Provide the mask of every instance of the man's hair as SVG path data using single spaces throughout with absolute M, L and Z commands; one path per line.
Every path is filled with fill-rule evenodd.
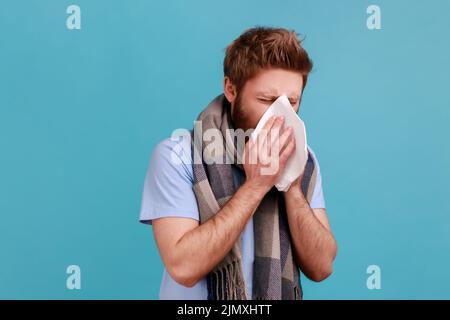
M 242 89 L 248 79 L 252 79 L 260 70 L 268 68 L 280 68 L 298 72 L 303 75 L 303 89 L 307 81 L 308 75 L 312 69 L 313 64 L 308 55 L 301 45 L 303 40 L 300 40 L 296 32 L 281 28 L 260 27 L 256 27 L 247 30 L 231 43 L 226 49 L 224 61 L 224 76 L 228 76 L 233 84 L 235 85 L 238 92 Z

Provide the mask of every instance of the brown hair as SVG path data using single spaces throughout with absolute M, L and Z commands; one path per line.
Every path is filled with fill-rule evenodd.
M 312 68 L 313 64 L 306 51 L 302 48 L 301 44 L 303 40 L 299 39 L 297 33 L 283 28 L 256 27 L 247 30 L 231 43 L 226 49 L 224 61 L 224 76 L 228 76 L 233 84 L 235 85 L 238 92 L 242 89 L 246 82 L 257 74 L 261 70 L 267 68 L 279 68 L 296 71 L 303 75 L 303 88 L 305 87 L 308 75 Z

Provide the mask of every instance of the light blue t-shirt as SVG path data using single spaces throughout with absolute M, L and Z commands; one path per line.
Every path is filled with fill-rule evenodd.
M 190 139 L 187 135 L 165 139 L 160 142 L 153 152 L 145 179 L 142 197 L 140 216 L 140 222 L 150 224 L 152 220 L 164 217 L 181 217 L 199 220 L 199 213 L 196 199 L 193 189 L 193 174 Z M 189 288 L 177 283 L 164 268 L 160 291 L 160 299 L 201 300 L 207 299 L 207 291 L 206 278 L 201 279 L 197 284 Z M 253 221 L 251 217 L 241 234 L 243 259 L 243 270 L 248 292 L 252 293 L 254 250 Z M 316 156 L 308 145 L 318 171 L 315 189 L 310 205 L 311 208 L 325 208 L 324 198 L 322 188 L 320 169 Z M 238 186 L 244 181 L 245 177 L 235 169 L 234 182 Z

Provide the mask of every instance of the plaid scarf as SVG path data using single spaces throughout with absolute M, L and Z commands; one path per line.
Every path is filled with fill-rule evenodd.
M 300 300 L 303 296 L 300 280 L 299 268 L 294 259 L 283 194 L 273 187 L 264 197 L 253 216 L 255 253 L 253 269 L 253 292 L 249 293 L 243 275 L 242 258 L 242 244 L 240 238 L 225 257 L 207 276 L 208 300 L 233 300 L 260 299 L 277 300 L 281 299 L 294 300 Z M 238 161 L 242 155 L 242 147 L 237 148 L 233 137 L 228 129 L 233 129 L 231 118 L 230 105 L 222 93 L 214 99 L 198 116 L 192 139 L 192 150 L 194 182 L 193 187 L 200 213 L 200 223 L 204 223 L 216 214 L 236 192 L 233 177 L 233 170 L 243 170 L 242 161 Z M 308 159 L 302 181 L 301 187 L 309 204 L 311 199 L 317 175 L 312 157 L 308 150 Z M 223 153 L 216 153 L 213 157 L 205 150 L 210 143 L 217 143 L 217 137 L 208 141 L 204 141 L 203 134 L 208 128 L 220 133 L 219 143 L 223 143 Z M 233 160 L 227 163 L 227 157 Z M 222 162 L 214 161 L 221 158 Z

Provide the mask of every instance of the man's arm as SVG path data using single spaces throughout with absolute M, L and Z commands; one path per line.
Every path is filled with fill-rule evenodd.
M 243 230 L 247 222 L 258 206 L 264 195 L 256 192 L 252 188 L 251 183 L 245 182 L 219 212 L 205 223 L 200 225 L 198 221 L 187 218 L 161 218 L 153 221 L 154 233 L 160 253 L 167 270 L 175 281 L 190 288 L 213 269 L 229 252 Z
M 287 213 L 289 226 L 293 240 L 295 255 L 297 261 L 304 274 L 313 281 L 321 281 L 327 278 L 332 272 L 333 264 L 337 251 L 337 245 L 331 231 L 325 209 L 311 209 L 299 186 L 300 183 L 298 179 L 285 194 Z

